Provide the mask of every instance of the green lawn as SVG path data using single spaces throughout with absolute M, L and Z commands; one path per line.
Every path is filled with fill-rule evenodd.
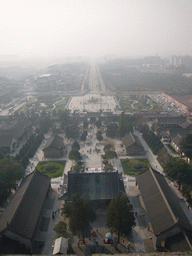
M 148 168 L 150 165 L 150 164 L 148 160 L 149 159 L 121 159 L 121 163 L 125 174 L 128 175 L 133 176 L 137 175 L 141 172 Z
M 39 171 L 51 178 L 54 178 L 59 177 L 63 175 L 64 168 L 66 163 L 66 161 L 41 161 L 37 163 L 36 169 Z
M 129 94 L 118 94 L 116 96 L 121 107 L 124 111 L 125 113 L 128 112 L 135 112 L 143 110 L 143 109 L 147 111 L 151 110 L 155 110 L 155 111 L 159 110 L 163 110 L 163 107 L 152 99 L 147 96 L 142 94 L 136 95 L 134 97 Z M 133 98 L 139 102 L 135 104 L 134 104 L 132 108 L 132 105 L 134 103 Z M 145 100 L 142 100 L 143 97 L 146 97 Z

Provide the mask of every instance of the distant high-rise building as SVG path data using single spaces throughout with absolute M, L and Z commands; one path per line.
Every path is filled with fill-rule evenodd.
M 182 64 L 182 57 L 180 56 L 172 55 L 170 58 L 170 65 L 177 66 L 183 65 Z

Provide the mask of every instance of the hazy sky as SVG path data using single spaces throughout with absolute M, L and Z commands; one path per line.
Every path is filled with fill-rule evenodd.
M 82 55 L 80 56 L 100 56 L 106 54 L 112 54 L 133 56 L 146 55 L 155 55 L 188 54 L 192 55 L 192 0 L 0 0 L 0 55 L 5 54 L 17 54 L 20 58 L 27 57 L 70 56 Z

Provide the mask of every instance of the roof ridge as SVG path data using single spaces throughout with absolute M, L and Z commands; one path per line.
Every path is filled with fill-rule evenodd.
M 19 119 L 17 123 L 9 130 L 13 131 L 21 122 L 22 121 L 26 118 L 22 118 L 20 119 Z
M 159 174 L 163 176 L 163 175 L 155 170 L 151 167 L 149 167 L 149 170 L 152 175 L 157 186 L 158 187 L 161 194 L 166 204 L 169 211 L 175 222 L 176 224 L 178 221 L 178 220 L 174 214 L 164 194 L 161 188 L 161 187 L 158 182 L 156 177 L 155 176 L 153 171 L 154 171 Z
M 130 131 L 130 136 L 131 136 L 134 142 L 135 142 L 135 140 L 134 136 Z

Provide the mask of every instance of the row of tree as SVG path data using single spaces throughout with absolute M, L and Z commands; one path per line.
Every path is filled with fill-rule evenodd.
M 38 148 L 42 142 L 44 138 L 44 134 L 43 133 L 37 134 L 39 135 L 32 134 L 28 140 L 23 146 L 20 150 L 18 155 L 16 155 L 15 159 L 21 161 L 22 165 L 25 167 L 29 164 L 29 158 L 32 158 L 35 154 Z
M 76 141 L 72 144 L 71 149 L 71 151 L 69 153 L 69 159 L 73 161 L 73 160 L 77 163 L 73 166 L 73 170 L 76 171 L 80 171 L 82 168 L 83 161 L 82 163 L 81 159 L 82 161 L 82 157 L 79 151 L 80 150 L 80 146 L 78 142 Z
M 143 137 L 155 155 L 158 154 L 158 153 L 164 146 L 159 137 L 155 134 L 154 133 L 153 131 L 149 131 L 145 133 L 143 133 Z
M 118 136 L 122 138 L 123 137 L 131 131 L 133 130 L 133 126 L 132 125 L 134 120 L 135 120 L 133 116 L 129 115 L 125 115 L 125 114 L 123 111 L 119 118 L 118 122 L 113 122 L 108 125 L 106 131 L 106 136 L 112 138 L 116 137 Z
M 6 158 L 1 159 L 0 162 L 0 204 L 2 204 L 7 198 L 11 192 L 12 187 L 13 188 L 15 189 L 16 187 L 16 182 L 18 181 L 24 176 L 25 172 L 24 168 L 20 162 L 12 158 L 4 157 Z
M 192 168 L 191 164 L 188 164 L 184 159 L 180 158 L 172 158 L 166 165 L 164 169 L 165 172 L 168 178 L 172 181 L 177 183 L 179 187 L 179 191 L 181 188 L 183 193 L 187 198 L 189 200 L 191 200 L 192 182 Z
M 87 196 L 82 197 L 77 193 L 72 196 L 72 203 L 66 203 L 62 209 L 62 215 L 69 218 L 69 229 L 73 235 L 77 235 L 79 237 L 83 239 L 83 243 L 85 243 L 85 238 L 90 236 L 92 228 L 92 223 L 97 219 L 97 215 L 91 202 Z M 119 194 L 117 197 L 111 200 L 107 210 L 107 214 L 106 225 L 109 229 L 111 233 L 115 233 L 118 237 L 118 244 L 120 236 L 128 236 L 135 225 L 135 220 L 133 210 L 133 208 L 128 199 L 126 195 Z M 59 222 L 55 227 L 55 231 L 61 236 L 65 235 L 67 229 L 67 225 L 63 222 Z

